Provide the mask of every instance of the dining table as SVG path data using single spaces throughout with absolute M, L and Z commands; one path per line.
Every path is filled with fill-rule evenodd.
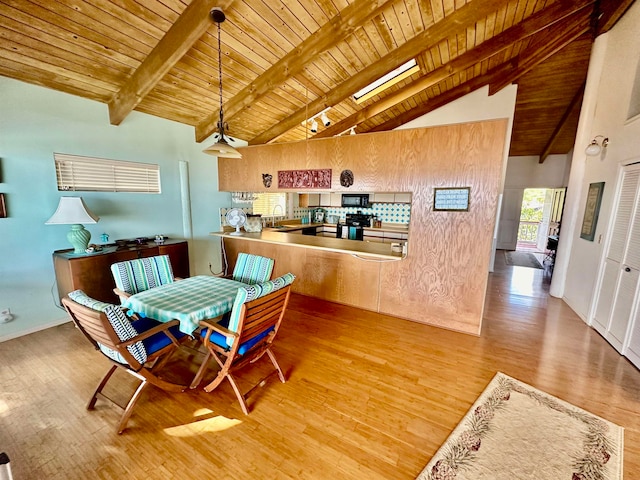
M 198 327 L 201 320 L 214 318 L 231 311 L 239 288 L 248 284 L 225 278 L 202 275 L 190 277 L 159 286 L 134 294 L 126 299 L 123 306 L 136 313 L 164 322 L 176 319 L 180 321 L 179 330 L 191 336 Z

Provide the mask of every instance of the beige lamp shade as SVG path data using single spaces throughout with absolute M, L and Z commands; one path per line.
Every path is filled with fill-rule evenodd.
M 49 225 L 64 224 L 72 224 L 71 231 L 67 234 L 67 238 L 74 248 L 74 253 L 85 253 L 91 236 L 90 232 L 83 228 L 83 223 L 94 224 L 99 221 L 99 217 L 91 212 L 86 205 L 81 197 L 61 197 L 57 208 L 52 217 L 44 223 Z
M 223 158 L 242 158 L 242 155 L 232 146 L 226 142 L 226 139 L 222 138 L 215 143 L 203 150 L 202 152 L 210 155 L 214 155 Z

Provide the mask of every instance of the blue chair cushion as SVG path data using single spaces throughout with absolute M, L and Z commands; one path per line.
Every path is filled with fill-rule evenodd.
M 237 332 L 241 307 L 245 303 L 269 294 L 285 287 L 293 282 L 296 277 L 291 273 L 287 273 L 273 280 L 260 283 L 239 288 L 232 309 L 229 321 L 229 331 Z M 233 343 L 233 339 L 229 338 L 225 340 L 230 347 Z
M 171 339 L 163 332 L 159 332 L 143 340 L 142 339 L 147 354 L 152 354 L 162 349 L 171 343 Z M 130 323 L 136 331 L 140 334 L 150 329 L 162 324 L 162 323 L 154 319 L 146 317 L 132 322 Z M 169 332 L 178 340 L 186 335 L 185 333 L 179 331 L 178 326 L 173 326 L 169 328 Z
M 275 328 L 273 326 L 265 331 L 241 344 L 238 350 L 238 355 L 243 355 L 264 338 Z M 210 341 L 223 349 L 228 351 L 230 347 L 227 343 L 227 337 L 213 330 L 210 337 Z M 229 319 L 228 317 L 222 319 L 218 324 L 228 329 Z M 206 335 L 207 329 L 205 328 L 200 332 L 203 339 Z
M 173 283 L 174 278 L 170 260 L 168 255 L 158 255 L 160 256 L 147 257 L 120 262 L 111 265 L 111 270 L 116 286 L 121 290 L 130 294 L 138 293 L 164 284 Z
M 235 267 L 232 276 L 234 280 L 251 285 L 264 282 L 270 279 L 274 265 L 274 261 L 273 259 L 256 255 L 244 253 L 239 253 L 237 258 Z

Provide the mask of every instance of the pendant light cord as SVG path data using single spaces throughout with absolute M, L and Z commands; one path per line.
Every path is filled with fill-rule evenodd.
M 219 132 L 222 140 L 224 140 L 224 134 L 223 111 L 223 100 L 222 77 L 221 52 L 221 29 L 220 22 L 217 22 L 218 38 L 218 49 L 219 63 L 218 67 L 219 73 L 219 97 L 220 101 L 219 122 Z

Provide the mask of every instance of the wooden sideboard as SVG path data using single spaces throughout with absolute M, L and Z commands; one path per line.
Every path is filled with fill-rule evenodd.
M 118 262 L 139 258 L 168 254 L 172 265 L 174 276 L 184 278 L 190 276 L 189 267 L 188 244 L 183 240 L 167 240 L 162 244 L 157 244 L 153 242 L 127 247 L 106 246 L 102 251 L 90 254 L 74 254 L 72 249 L 55 251 L 53 255 L 53 261 L 59 298 L 63 298 L 66 294 L 76 289 L 80 289 L 93 298 L 106 302 L 120 304 L 119 298 L 113 293 L 115 285 L 110 269 L 111 265 Z

